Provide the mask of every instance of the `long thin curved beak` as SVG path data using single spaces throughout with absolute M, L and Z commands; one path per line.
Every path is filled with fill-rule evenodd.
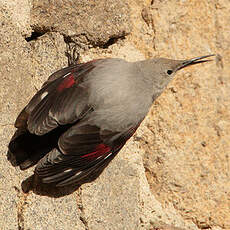
M 201 63 L 205 62 L 214 61 L 209 59 L 205 60 L 202 59 L 204 59 L 212 56 L 216 56 L 213 54 L 209 54 L 211 55 L 202 56 L 198 57 L 183 61 L 178 67 L 177 70 L 179 70 L 185 67 L 192 65 Z

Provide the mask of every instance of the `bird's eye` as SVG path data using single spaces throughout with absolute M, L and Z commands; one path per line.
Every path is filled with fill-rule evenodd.
M 170 75 L 174 72 L 171 70 L 167 70 L 167 74 Z

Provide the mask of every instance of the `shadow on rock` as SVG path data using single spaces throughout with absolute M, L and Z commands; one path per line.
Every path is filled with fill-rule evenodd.
M 104 169 L 105 168 L 103 168 L 95 174 L 94 175 L 93 177 L 83 179 L 76 184 L 59 187 L 57 187 L 55 183 L 51 184 L 47 184 L 43 183 L 39 177 L 35 174 L 31 176 L 24 180 L 21 184 L 22 191 L 25 193 L 27 193 L 30 191 L 38 195 L 51 197 L 56 198 L 62 197 L 73 193 L 74 192 L 83 184 L 85 183 L 89 183 L 93 181 L 101 174 Z

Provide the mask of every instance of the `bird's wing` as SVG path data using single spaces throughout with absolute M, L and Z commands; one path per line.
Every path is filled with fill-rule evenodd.
M 43 135 L 47 133 L 60 125 L 71 124 L 78 120 L 87 113 L 90 109 L 87 103 L 87 89 L 82 86 L 81 84 L 85 77 L 95 66 L 97 60 L 90 62 L 73 66 L 68 67 L 58 71 L 50 76 L 48 80 L 44 83 L 42 88 L 35 95 L 28 104 L 19 115 L 14 125 L 18 128 L 25 128 L 29 130 L 29 132 L 38 135 Z
M 96 172 L 101 171 L 114 157 L 127 141 L 133 134 L 139 125 L 130 128 L 125 131 L 119 133 L 119 132 L 114 133 L 110 131 L 102 132 L 100 128 L 95 126 L 90 125 L 85 122 L 81 122 L 73 126 L 60 137 L 58 144 L 59 148 L 52 151 L 39 161 L 35 171 L 45 183 L 58 183 L 57 186 L 62 186 L 78 182 L 86 177 L 90 177 L 94 176 Z
M 139 124 L 133 124 L 133 126 L 120 132 L 115 132 L 108 130 L 102 130 L 98 124 L 91 125 L 89 121 L 88 116 L 92 118 L 93 114 L 92 109 L 88 104 L 88 91 L 87 87 L 85 88 L 84 80 L 88 73 L 93 70 L 97 64 L 97 60 L 95 61 L 86 63 L 65 68 L 51 75 L 47 82 L 45 82 L 41 90 L 33 97 L 29 103 L 21 113 L 16 121 L 15 127 L 22 127 L 29 130 L 30 133 L 43 136 L 58 127 L 60 128 L 68 126 L 68 128 L 64 128 L 58 141 L 58 146 L 42 158 L 37 165 L 35 171 L 45 183 L 57 183 L 61 186 L 76 182 L 87 176 L 93 175 L 109 163 L 130 137 L 132 136 Z

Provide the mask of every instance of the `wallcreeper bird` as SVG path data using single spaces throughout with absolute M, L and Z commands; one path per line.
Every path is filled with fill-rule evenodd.
M 175 60 L 160 58 L 156 58 L 142 61 L 130 62 L 120 59 L 111 58 L 94 60 L 86 63 L 71 65 L 52 74 L 19 115 L 14 125 L 18 129 L 9 144 L 8 158 L 14 166 L 19 166 L 23 170 L 36 164 L 35 173 L 44 183 L 53 183 L 57 186 L 62 186 L 78 182 L 83 179 L 92 176 L 100 169 L 106 166 L 119 151 L 133 134 L 145 117 L 154 100 L 159 96 L 178 70 L 188 66 L 209 61 L 205 58 L 215 55 L 208 55 L 186 60 Z

